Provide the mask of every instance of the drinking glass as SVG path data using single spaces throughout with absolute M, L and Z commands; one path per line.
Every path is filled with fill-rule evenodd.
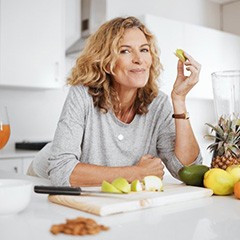
M 2 149 L 7 143 L 9 139 L 10 135 L 10 125 L 8 115 L 7 107 L 4 107 L 0 106 L 0 149 Z
M 228 71 L 221 71 L 212 73 L 213 92 L 214 98 L 214 103 L 216 115 L 217 119 L 219 119 L 222 115 L 233 116 L 233 115 L 238 116 L 240 115 L 240 70 L 230 70 Z

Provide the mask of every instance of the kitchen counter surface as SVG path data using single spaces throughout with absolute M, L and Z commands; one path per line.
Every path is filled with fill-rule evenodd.
M 89 240 L 93 239 L 114 240 L 126 239 L 147 240 L 153 240 L 158 239 L 165 240 L 224 240 L 229 239 L 234 240 L 238 240 L 240 235 L 240 201 L 233 196 L 215 196 L 174 204 L 114 215 L 104 217 L 100 217 L 73 209 L 48 202 L 47 195 L 36 194 L 33 191 L 30 205 L 21 213 L 11 216 L 0 216 L 0 239 L 3 240 L 43 240 L 58 239 L 56 240 L 80 239 Z M 81 216 L 88 217 L 93 219 L 99 223 L 110 227 L 110 230 L 91 236 L 70 236 L 61 234 L 54 236 L 49 231 L 51 225 L 65 222 L 66 219 L 72 219 Z M 28 179 L 35 184 L 50 185 L 48 180 L 6 172 L 0 170 L 0 178 L 13 178 Z M 179 183 L 168 175 L 163 182 Z

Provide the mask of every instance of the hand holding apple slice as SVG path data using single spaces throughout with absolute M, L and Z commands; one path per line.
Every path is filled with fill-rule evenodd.
M 184 51 L 181 49 L 177 49 L 175 53 L 176 56 L 183 62 L 185 62 L 187 59 L 184 54 Z

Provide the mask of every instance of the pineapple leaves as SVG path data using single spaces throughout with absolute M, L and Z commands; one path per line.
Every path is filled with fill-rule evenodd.
M 205 124 L 208 125 L 211 129 L 212 127 L 211 132 L 215 131 L 217 133 L 221 136 L 224 134 L 223 130 L 220 126 L 216 126 L 216 127 L 208 123 Z
M 208 134 L 204 136 L 214 140 L 214 143 L 210 144 L 207 148 L 208 149 L 212 152 L 213 151 L 215 152 L 217 156 L 227 156 L 240 157 L 240 119 L 235 116 L 233 118 L 221 116 L 219 120 L 217 125 L 215 126 L 211 124 L 207 123 L 205 124 L 211 128 L 211 133 L 213 134 Z

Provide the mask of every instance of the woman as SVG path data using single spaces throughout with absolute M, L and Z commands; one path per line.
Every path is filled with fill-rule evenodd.
M 91 35 L 73 70 L 68 82 L 71 86 L 60 118 L 50 152 L 48 172 L 53 185 L 91 186 L 100 185 L 103 180 L 111 181 L 120 176 L 125 178 L 130 182 L 135 179 L 141 179 L 146 175 L 164 176 L 164 164 L 173 176 L 178 178 L 177 172 L 182 166 L 201 162 L 200 152 L 189 121 L 184 115 L 187 111 L 185 103 L 186 95 L 198 81 L 200 69 L 200 65 L 188 54 L 184 53 L 188 60 L 183 64 L 179 59 L 177 69 L 177 77 L 171 95 L 173 110 L 166 94 L 160 91 L 156 81 L 160 73 L 161 66 L 154 37 L 140 21 L 133 17 L 116 18 L 103 24 L 95 34 Z M 184 64 L 190 73 L 188 77 L 184 75 Z

